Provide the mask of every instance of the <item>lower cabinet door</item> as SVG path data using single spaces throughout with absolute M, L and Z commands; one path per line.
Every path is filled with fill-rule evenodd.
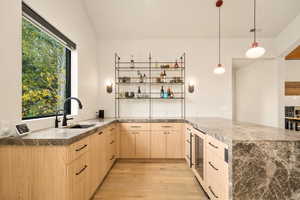
M 182 133 L 179 131 L 168 131 L 167 134 L 166 151 L 166 158 L 182 158 L 183 153 L 182 142 Z
M 150 157 L 153 158 L 166 158 L 166 142 L 167 135 L 166 137 L 167 132 L 165 131 L 152 131 L 151 134 L 151 150 Z
M 89 196 L 91 196 L 96 190 L 99 185 L 103 179 L 105 175 L 105 167 L 104 162 L 105 164 L 104 145 L 104 133 L 102 130 L 90 136 L 90 148 L 88 153 L 89 155 L 89 164 L 90 162 L 89 169 Z
M 123 131 L 119 134 L 121 134 L 121 148 L 120 153 L 121 158 L 135 158 L 135 136 L 136 132 L 132 131 Z
M 136 153 L 136 158 L 150 158 L 150 132 L 148 131 L 139 131 L 135 133 Z
M 89 199 L 88 176 L 89 170 L 88 161 L 88 157 L 87 153 L 71 163 L 68 168 L 67 171 L 69 183 L 69 200 L 87 200 Z

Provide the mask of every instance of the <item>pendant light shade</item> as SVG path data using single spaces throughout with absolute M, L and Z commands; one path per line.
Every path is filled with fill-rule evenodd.
M 217 64 L 219 65 L 214 69 L 214 73 L 217 74 L 221 74 L 225 73 L 225 69 L 221 64 Z
M 247 50 L 246 55 L 247 58 L 251 58 L 253 59 L 258 58 L 264 55 L 266 51 L 263 47 L 259 47 L 257 42 L 255 43 L 253 43 L 250 49 Z
M 218 37 L 219 43 L 219 48 L 218 46 L 219 53 L 218 51 L 219 55 L 219 63 L 214 69 L 214 73 L 217 74 L 221 74 L 225 73 L 225 69 L 223 65 L 221 63 L 221 7 L 223 4 L 223 0 L 217 0 L 216 5 L 216 6 L 219 10 L 219 38 Z
M 254 27 L 251 31 L 253 30 L 254 36 L 254 41 L 251 46 L 251 48 L 247 50 L 246 55 L 247 58 L 255 59 L 260 57 L 264 55 L 266 51 L 262 46 L 261 48 L 256 40 L 256 30 L 257 32 L 256 27 L 256 0 L 254 0 Z

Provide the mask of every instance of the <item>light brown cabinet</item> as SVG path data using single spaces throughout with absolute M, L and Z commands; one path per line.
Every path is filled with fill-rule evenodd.
M 105 142 L 104 137 L 104 130 L 99 130 L 94 134 L 90 136 L 90 150 L 89 154 L 90 164 L 89 189 L 90 189 L 89 194 L 92 195 L 97 188 L 99 184 L 103 179 L 105 175 L 105 166 L 106 168 L 105 159 L 105 150 L 104 146 Z
M 150 156 L 150 133 L 147 131 L 140 131 L 135 133 L 135 157 L 138 158 L 149 158 Z
M 101 130 L 97 130 L 91 135 L 70 145 L 62 146 L 0 146 L 0 199 L 45 200 L 51 200 L 55 199 L 64 200 L 88 200 L 95 191 L 115 161 L 116 148 L 115 141 L 116 134 L 115 129 L 111 129 L 114 125 Z
M 104 149 L 105 155 L 105 174 L 109 171 L 116 159 L 116 129 L 115 125 L 112 125 L 108 127 L 104 130 L 104 134 L 105 140 L 104 138 L 105 145 L 102 145 L 106 148 Z
M 125 132 L 121 132 L 121 140 L 120 145 L 121 143 L 121 148 L 120 153 L 121 153 L 120 157 L 123 158 L 134 158 L 135 156 L 135 132 L 133 131 L 123 131 Z
M 180 131 L 168 131 L 166 135 L 167 139 L 166 140 L 166 158 L 182 158 L 182 150 L 183 152 L 182 145 L 182 132 Z
M 69 188 L 68 189 L 69 199 L 75 200 L 79 200 L 88 199 L 90 194 L 88 181 L 89 183 L 89 169 L 88 156 L 87 154 L 83 154 L 79 159 L 75 161 L 70 164 L 67 168 L 67 176 Z
M 116 135 L 115 126 L 113 125 L 98 131 L 89 137 L 90 139 L 90 150 L 89 154 L 90 164 L 89 189 L 89 192 L 90 196 L 94 193 L 99 185 L 103 180 L 105 176 L 109 171 L 113 164 L 116 158 L 115 159 L 116 149 Z
M 166 132 L 162 131 L 152 131 L 151 136 L 151 152 L 150 157 L 153 158 L 165 158 L 166 156 L 166 141 L 167 137 L 166 136 Z
M 150 154 L 149 145 L 150 147 L 150 135 L 149 131 L 124 131 L 124 129 L 121 133 L 121 142 L 120 140 L 121 146 L 121 158 L 149 158 Z
M 183 144 L 182 123 L 120 123 L 120 157 L 123 158 L 184 158 L 183 148 Z
M 104 178 L 118 157 L 125 158 L 183 158 L 183 143 L 182 124 L 178 123 L 157 123 L 153 124 L 145 123 L 126 123 L 118 125 L 112 124 L 102 129 L 95 130 L 93 134 L 78 141 L 70 145 L 62 146 L 1 146 L 0 149 L 0 199 L 45 200 L 51 200 L 55 199 L 64 200 L 84 200 L 90 198 Z
M 206 138 L 206 163 L 205 161 L 206 167 L 206 188 L 205 186 L 208 196 L 209 194 L 210 199 L 220 199 L 225 200 L 229 199 L 229 178 L 228 155 L 228 146 L 223 143 L 217 140 L 212 137 L 207 135 Z
M 151 134 L 151 158 L 182 158 L 183 154 L 182 153 L 182 132 L 178 131 L 152 131 Z

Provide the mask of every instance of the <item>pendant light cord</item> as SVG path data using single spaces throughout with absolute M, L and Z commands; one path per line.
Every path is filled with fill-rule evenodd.
M 219 6 L 219 64 L 221 64 L 221 21 L 220 23 L 221 19 L 221 9 Z
M 256 0 L 254 0 L 254 43 L 256 43 Z

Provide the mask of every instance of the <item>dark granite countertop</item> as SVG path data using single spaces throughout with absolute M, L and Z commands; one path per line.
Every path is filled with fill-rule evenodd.
M 272 127 L 255 124 L 251 123 L 241 122 L 220 118 L 186 118 L 187 122 L 191 124 L 195 128 L 224 142 L 230 145 L 234 141 L 294 141 L 300 141 L 300 132 L 299 132 Z
M 146 119 L 135 118 L 131 119 L 121 119 L 117 120 L 113 119 L 109 119 L 99 120 L 100 119 L 89 120 L 79 123 L 82 124 L 96 124 L 93 127 L 85 129 L 75 129 L 61 128 L 57 129 L 53 128 L 46 129 L 33 132 L 26 136 L 22 137 L 12 137 L 0 139 L 0 145 L 69 145 L 83 138 L 92 134 L 96 131 L 115 122 L 140 123 L 158 123 L 171 122 L 175 123 L 186 122 L 190 124 L 195 128 L 207 134 L 212 136 L 225 143 L 231 146 L 233 141 L 300 141 L 300 132 L 292 131 L 249 123 L 232 121 L 227 119 L 217 118 L 187 118 L 186 120 L 180 119 Z

